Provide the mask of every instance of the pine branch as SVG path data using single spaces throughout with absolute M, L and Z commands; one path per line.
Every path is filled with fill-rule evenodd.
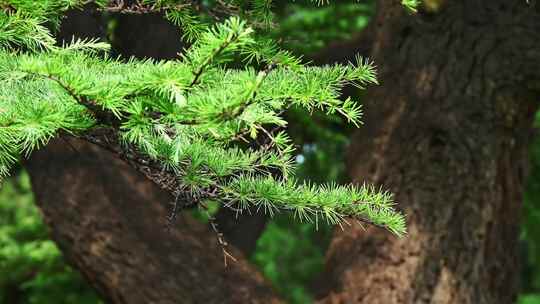
M 233 105 L 225 109 L 220 116 L 226 120 L 230 120 L 234 119 L 243 114 L 246 109 L 251 105 L 257 102 L 257 94 L 263 82 L 267 77 L 271 70 L 275 68 L 275 64 L 269 64 L 263 71 L 259 72 L 251 89 L 249 90 L 244 99 L 240 104 Z
M 250 27 L 245 27 L 245 23 L 236 18 L 231 18 L 225 23 L 223 28 L 216 28 L 216 34 L 213 33 L 203 38 L 183 57 L 188 61 L 195 63 L 197 63 L 197 56 L 201 56 L 197 52 L 205 47 L 211 46 L 212 40 L 217 37 L 219 38 L 223 38 L 219 45 L 213 49 L 209 54 L 202 54 L 202 62 L 198 63 L 194 72 L 193 71 L 194 77 L 188 87 L 191 88 L 197 84 L 204 71 L 210 67 L 212 63 L 216 61 L 227 49 L 234 49 L 236 47 L 251 43 L 251 41 L 246 39 L 253 31 Z
M 18 158 L 38 149 L 55 136 L 69 134 L 82 138 L 114 153 L 163 189 L 173 194 L 176 199 L 169 221 L 173 221 L 179 209 L 204 204 L 206 200 L 218 200 L 223 206 L 240 211 L 252 208 L 272 214 L 279 210 L 291 211 L 301 220 L 323 219 L 333 224 L 340 224 L 349 216 L 387 229 L 397 235 L 405 234 L 404 216 L 394 209 L 391 196 L 386 192 L 369 187 L 297 184 L 293 179 L 293 147 L 284 132 L 274 134 L 269 128 L 282 128 L 287 124 L 282 115 L 284 110 L 293 105 L 313 110 L 321 109 L 330 114 L 338 113 L 354 124 L 360 124 L 361 109 L 353 99 L 340 100 L 340 89 L 351 83 L 361 88 L 377 82 L 373 64 L 360 58 L 353 64 L 309 68 L 277 48 L 258 49 L 253 29 L 237 18 L 232 18 L 200 33 L 196 42 L 176 61 L 128 60 L 124 61 L 106 56 L 107 45 L 94 41 L 75 41 L 61 47 L 50 45 L 50 32 L 40 32 L 39 15 L 17 15 L 32 6 L 16 5 L 16 15 L 5 15 L 0 25 L 16 31 L 0 34 L 0 171 L 4 176 Z M 226 64 L 239 55 L 268 64 L 262 72 L 248 66 L 242 69 L 228 69 Z M 73 2 L 58 3 L 40 2 L 39 11 L 44 16 L 52 15 L 51 7 L 62 9 L 78 4 Z M 240 148 L 235 141 L 242 139 L 252 143 L 246 136 L 256 139 L 261 134 L 268 139 L 261 147 L 254 143 L 248 148 Z M 141 12 L 160 8 L 156 2 L 146 1 L 123 9 Z M 26 52 L 14 51 L 16 46 L 26 47 Z

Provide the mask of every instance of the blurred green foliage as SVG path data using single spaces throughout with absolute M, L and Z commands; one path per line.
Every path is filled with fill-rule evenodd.
M 71 269 L 64 261 L 60 252 L 51 240 L 34 203 L 28 176 L 22 172 L 20 174 L 3 183 L 0 189 L 0 303 L 11 304 L 26 303 L 30 304 L 53 303 L 57 304 L 68 303 L 91 304 L 99 303 L 99 299 L 81 278 L 79 274 Z
M 537 136 L 532 143 L 530 150 L 530 170 L 525 193 L 522 220 L 521 240 L 522 262 L 522 295 L 519 302 L 521 304 L 540 304 L 540 138 Z M 536 122 L 536 128 L 540 127 L 540 113 L 537 113 Z
M 261 270 L 267 278 L 271 280 L 279 293 L 291 303 L 312 303 L 310 286 L 319 273 L 324 269 L 324 252 L 330 238 L 331 230 L 328 226 L 324 225 L 317 230 L 314 223 L 299 224 L 288 216 L 283 214 L 273 219 L 268 225 L 264 233 L 258 241 L 256 250 L 251 259 Z
M 525 294 L 521 296 L 518 303 L 521 304 L 539 304 L 540 302 L 540 295 L 533 295 Z
M 298 54 L 311 54 L 316 52 L 327 46 L 329 42 L 341 41 L 349 39 L 355 34 L 361 31 L 367 24 L 374 11 L 374 5 L 372 1 L 367 1 L 359 3 L 358 1 L 334 1 L 328 5 L 317 7 L 310 1 L 298 1 L 291 3 L 289 0 L 288 3 L 281 5 L 277 11 L 276 22 L 279 26 L 272 33 L 275 39 L 282 42 L 287 48 Z

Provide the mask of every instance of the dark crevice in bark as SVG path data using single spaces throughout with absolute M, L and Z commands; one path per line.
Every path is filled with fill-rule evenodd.
M 239 214 L 234 210 L 227 208 L 221 208 L 216 216 L 216 220 L 220 230 L 226 237 L 227 241 L 233 245 L 236 248 L 242 251 L 248 258 L 255 250 L 257 241 L 263 232 L 269 219 L 268 216 L 261 212 L 254 211 L 250 213 L 245 210 L 242 214 Z
M 97 38 L 105 40 L 106 36 L 106 30 L 103 15 L 95 10 L 91 9 L 86 5 L 84 10 L 75 9 L 67 12 L 56 35 L 57 40 L 62 44 L 69 43 L 75 39 L 93 39 Z
M 158 14 L 151 14 L 135 15 L 124 14 L 120 15 L 114 15 L 116 20 L 116 25 L 113 31 L 113 48 L 116 53 L 125 57 L 133 56 L 137 58 L 171 59 L 178 58 L 178 54 L 182 51 L 184 45 L 181 39 L 181 33 L 178 27 L 173 25 Z

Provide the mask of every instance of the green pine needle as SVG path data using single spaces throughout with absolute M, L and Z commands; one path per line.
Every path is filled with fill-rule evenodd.
M 375 68 L 371 62 L 358 56 L 354 63 L 317 67 L 303 65 L 299 59 L 278 48 L 270 41 L 257 36 L 255 27 L 235 16 L 210 27 L 202 24 L 193 10 L 178 10 L 183 1 L 144 1 L 145 5 L 153 3 L 153 7 L 165 10 L 167 18 L 187 30 L 184 34 L 194 43 L 178 59 L 168 61 L 115 59 L 108 56 L 109 45 L 95 40 L 76 40 L 60 47 L 43 24 L 47 21 L 57 22 L 65 9 L 82 5 L 82 1 L 0 1 L 0 97 L 0 176 L 5 176 L 19 159 L 42 147 L 62 132 L 80 136 L 102 127 L 113 129 L 123 147 L 139 153 L 144 159 L 158 164 L 162 171 L 173 175 L 182 191 L 192 194 L 195 200 L 208 198 L 240 211 L 252 208 L 272 214 L 282 210 L 292 211 L 299 220 L 324 220 L 332 224 L 344 224 L 350 217 L 383 227 L 399 236 L 406 234 L 404 216 L 396 210 L 390 194 L 367 186 L 351 186 L 298 184 L 294 178 L 294 148 L 287 133 L 269 131 L 287 126 L 282 112 L 293 106 L 339 114 L 350 123 L 361 125 L 361 105 L 352 99 L 340 100 L 342 87 L 353 85 L 362 88 L 377 83 Z M 271 21 L 271 0 L 258 0 L 252 2 L 260 20 Z M 227 64 L 243 59 L 246 67 L 239 69 L 229 68 Z M 263 140 L 263 146 L 246 148 L 254 139 Z M 107 0 L 96 4 L 102 9 L 107 9 Z

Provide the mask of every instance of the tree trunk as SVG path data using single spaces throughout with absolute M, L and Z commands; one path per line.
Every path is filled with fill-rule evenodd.
M 350 173 L 354 180 L 382 185 L 394 193 L 397 202 L 407 215 L 408 235 L 399 240 L 381 230 L 370 228 L 365 231 L 357 226 L 336 232 L 327 256 L 325 303 L 487 303 L 515 303 L 518 287 L 518 236 L 523 184 L 527 165 L 527 148 L 530 140 L 534 115 L 540 98 L 540 11 L 523 1 L 485 0 L 460 0 L 456 1 L 430 1 L 441 5 L 433 11 L 424 11 L 418 16 L 409 16 L 395 3 L 380 0 L 377 15 L 373 20 L 374 38 L 371 55 L 379 67 L 381 86 L 371 90 L 366 98 L 365 124 L 354 137 L 349 156 Z

